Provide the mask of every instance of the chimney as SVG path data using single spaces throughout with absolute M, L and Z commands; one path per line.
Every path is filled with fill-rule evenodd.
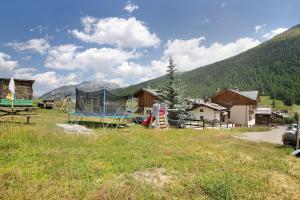
M 234 89 L 235 91 L 239 91 L 239 88 L 235 85 Z

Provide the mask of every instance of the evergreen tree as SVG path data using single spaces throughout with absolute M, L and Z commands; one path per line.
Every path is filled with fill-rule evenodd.
M 171 56 L 169 59 L 169 64 L 167 68 L 167 74 L 166 74 L 162 83 L 159 87 L 160 90 L 163 95 L 163 101 L 168 104 L 169 109 L 179 108 L 183 102 L 183 96 L 185 92 L 185 85 L 183 81 L 177 78 L 175 72 L 176 72 L 175 65 Z

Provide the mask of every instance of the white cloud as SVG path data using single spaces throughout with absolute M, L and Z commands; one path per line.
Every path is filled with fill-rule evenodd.
M 169 40 L 167 43 L 162 60 L 167 60 L 171 56 L 173 57 L 176 63 L 179 70 L 184 71 L 189 70 L 216 62 L 233 56 L 238 54 L 251 48 L 257 46 L 261 42 L 252 38 L 244 37 L 246 38 L 240 38 L 233 42 L 225 44 L 220 43 L 216 42 L 207 47 L 200 43 L 206 38 L 201 37 L 199 38 L 194 38 L 187 40 L 176 39 L 174 40 Z
M 127 18 L 129 19 L 115 17 L 109 18 L 103 18 L 99 19 L 92 17 L 87 16 L 87 17 L 82 18 L 82 23 L 84 27 L 83 32 L 76 29 L 69 32 L 75 37 L 81 40 L 81 41 L 91 43 L 116 45 L 119 47 L 128 47 L 132 48 L 145 47 L 157 47 L 160 42 L 159 38 L 157 37 L 155 33 L 150 33 L 147 27 L 144 22 L 140 21 L 133 17 Z
M 2 52 L 0 52 L 0 72 L 9 72 L 13 70 L 18 66 L 18 62 L 10 59 L 12 58 L 9 55 Z
M 201 24 L 205 24 L 210 22 L 211 20 L 208 18 L 204 19 L 206 20 L 201 21 Z
M 112 67 L 116 66 L 130 59 L 139 57 L 141 55 L 133 51 L 125 51 L 120 49 L 108 48 L 93 48 L 87 49 L 83 51 L 77 51 L 81 48 L 72 44 L 68 44 L 66 45 L 62 45 L 55 47 L 51 48 L 48 53 L 45 63 L 45 66 L 49 68 L 61 70 L 72 70 L 79 69 L 84 71 L 93 70 L 100 72 L 106 72 L 112 70 Z
M 264 33 L 264 30 L 267 25 L 268 24 L 260 24 L 258 25 L 257 25 L 254 27 L 255 31 L 255 33 Z
M 62 75 L 56 74 L 58 73 L 54 71 L 50 71 L 42 73 L 34 73 L 37 71 L 33 68 L 19 68 L 18 70 L 14 71 L 13 77 L 21 79 L 26 79 L 35 80 L 34 89 L 34 94 L 35 96 L 39 96 L 45 92 L 58 87 L 65 85 L 77 84 L 78 82 L 77 75 L 74 73 L 70 73 L 66 75 Z
M 74 67 L 74 61 L 76 54 L 77 49 L 81 47 L 71 44 L 65 44 L 67 45 L 62 45 L 54 47 L 51 48 L 48 52 L 47 57 L 45 61 L 45 66 L 49 68 L 65 70 L 73 70 L 79 68 L 83 68 L 86 66 L 78 66 L 77 63 Z
M 288 30 L 288 28 L 284 27 L 279 27 L 281 28 L 274 29 L 267 33 L 262 36 L 264 39 L 270 39 L 277 35 L 281 33 L 283 33 L 283 32 Z
M 221 7 L 225 7 L 227 4 L 228 3 L 224 2 L 221 4 Z
M 18 51 L 23 51 L 27 50 L 39 53 L 40 54 L 45 54 L 46 51 L 50 46 L 47 40 L 43 38 L 39 39 L 32 39 L 25 42 L 11 42 L 6 44 L 6 45 L 11 47 Z
M 127 12 L 131 14 L 131 13 L 139 8 L 139 6 L 134 4 L 130 1 L 127 1 L 125 7 L 123 9 L 127 11 Z

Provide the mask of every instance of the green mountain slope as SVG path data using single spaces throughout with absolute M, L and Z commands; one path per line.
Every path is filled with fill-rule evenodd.
M 281 99 L 295 100 L 300 98 L 300 24 L 266 42 L 263 43 L 258 46 L 231 58 L 183 73 L 177 75 L 187 83 L 187 96 L 201 97 L 205 95 L 211 95 L 219 88 L 232 87 L 236 86 L 243 90 L 259 90 L 261 94 L 267 95 Z M 150 86 L 151 87 L 156 87 L 162 79 L 162 77 L 118 90 L 121 94 L 128 94 L 138 88 Z

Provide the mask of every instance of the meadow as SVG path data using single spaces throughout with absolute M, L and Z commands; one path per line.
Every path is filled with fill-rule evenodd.
M 232 136 L 249 130 L 245 129 L 223 130 L 207 130 L 171 129 L 167 131 L 150 130 L 136 125 L 128 128 L 119 130 L 95 128 L 93 135 L 72 135 L 63 133 L 62 129 L 56 127 L 55 123 L 65 123 L 68 115 L 54 110 L 38 110 L 40 116 L 31 121 L 35 122 L 31 124 L 6 123 L 4 119 L 0 119 L 0 199 L 299 199 L 300 183 L 300 159 L 290 155 L 292 148 L 264 143 L 254 143 L 233 138 Z M 256 130 L 264 130 L 263 127 Z
M 290 116 L 293 116 L 295 112 L 300 112 L 300 105 L 298 105 L 294 103 L 290 106 L 285 105 L 283 101 L 278 99 L 271 99 L 270 96 L 260 96 L 260 99 L 259 106 L 268 107 L 270 107 L 271 108 L 276 111 L 281 110 L 286 110 L 288 111 Z M 272 107 L 273 101 L 275 102 L 275 106 L 273 109 Z

